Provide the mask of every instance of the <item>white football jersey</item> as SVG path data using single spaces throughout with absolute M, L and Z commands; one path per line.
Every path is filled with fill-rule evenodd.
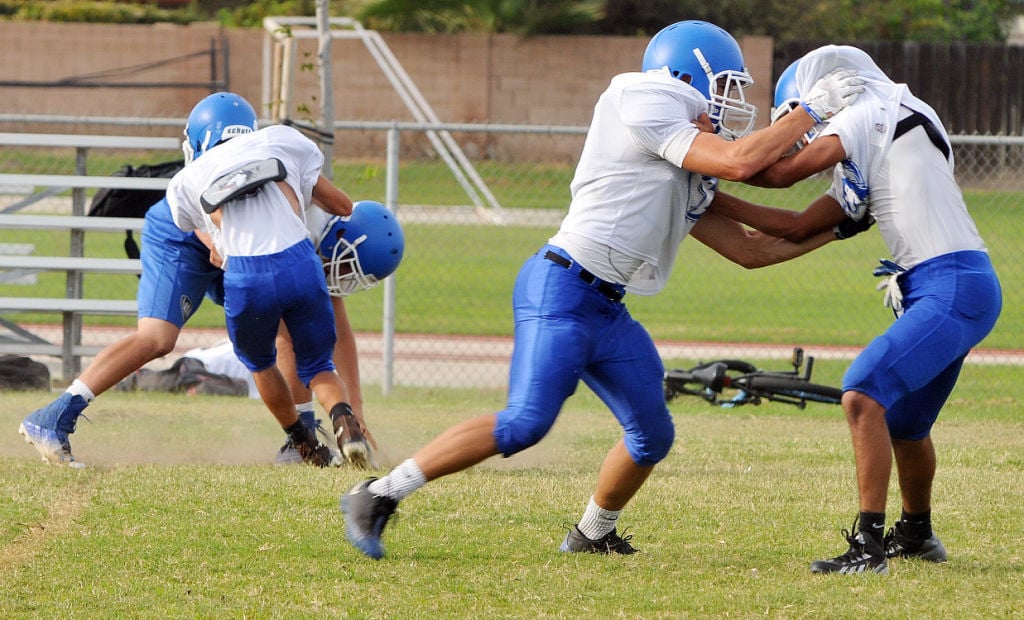
M 274 125 L 249 134 L 241 135 L 208 150 L 172 178 L 166 195 L 175 223 L 184 231 L 201 230 L 210 234 L 228 269 L 230 256 L 257 256 L 273 254 L 288 248 L 310 235 L 305 223 L 305 207 L 310 204 L 313 188 L 319 178 L 323 157 L 316 144 L 291 127 Z M 283 163 L 287 174 L 284 180 L 300 200 L 300 208 L 297 214 L 275 182 L 267 182 L 254 194 L 236 199 L 220 207 L 222 221 L 219 230 L 202 208 L 200 200 L 202 193 L 217 179 L 245 164 L 276 157 Z
M 668 280 L 680 243 L 706 209 L 714 196 L 714 181 L 680 168 L 683 160 L 699 131 L 692 121 L 708 111 L 708 101 L 691 86 L 671 77 L 666 70 L 624 73 L 615 77 L 595 105 L 594 115 L 570 189 L 572 198 L 568 212 L 551 243 L 563 248 L 597 276 L 608 281 L 626 284 L 628 292 L 650 296 L 660 291 Z
M 828 193 L 839 202 L 848 215 L 859 217 L 866 209 L 871 213 L 894 260 L 907 269 L 936 256 L 962 250 L 985 250 L 985 246 L 969 213 L 954 175 L 953 157 L 946 159 L 921 128 L 912 129 L 898 139 L 893 139 L 897 122 L 916 111 L 926 116 L 948 144 L 950 140 L 933 108 L 911 94 L 906 85 L 893 83 L 862 50 L 847 46 L 824 46 L 801 59 L 796 76 L 802 92 L 806 92 L 816 80 L 838 66 L 854 68 L 865 81 L 865 92 L 850 106 L 828 121 L 821 134 L 839 136 L 848 159 L 835 166 L 833 183 Z

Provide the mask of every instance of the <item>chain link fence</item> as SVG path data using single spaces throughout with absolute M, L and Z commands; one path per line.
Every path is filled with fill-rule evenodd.
M 367 384 L 462 387 L 504 387 L 512 334 L 511 290 L 520 264 L 555 232 L 569 202 L 569 186 L 585 134 L 584 127 L 456 125 L 350 122 L 335 126 L 333 180 L 355 199 L 376 199 L 394 206 L 406 232 L 406 258 L 388 285 L 346 299 L 349 317 L 358 333 L 362 373 Z M 626 297 L 632 313 L 650 330 L 670 366 L 727 356 L 781 361 L 798 345 L 819 359 L 820 379 L 837 384 L 847 361 L 894 319 L 881 303 L 871 272 L 879 258 L 889 256 L 876 230 L 839 242 L 786 264 L 746 272 L 691 239 L 684 241 L 669 287 L 657 297 Z M 1024 330 L 1024 256 L 1024 223 L 1020 216 L 1024 191 L 1024 137 L 954 136 L 952 140 L 959 178 L 969 207 L 988 245 L 1004 288 L 1004 309 L 995 330 L 970 357 L 967 363 L 993 369 L 983 375 L 996 391 L 1009 386 L 1024 359 L 1019 336 Z M 73 150 L 38 147 L 0 148 L 0 173 L 75 174 L 77 157 Z M 815 177 L 784 190 L 766 190 L 723 182 L 722 189 L 758 203 L 800 209 L 827 189 L 827 179 Z M 59 191 L 35 201 L 37 187 L 0 187 L 0 212 L 69 213 L 71 191 Z M 126 163 L 135 165 L 179 158 L 178 152 L 106 150 L 87 153 L 88 174 L 110 174 Z M 224 338 L 222 309 L 206 303 L 182 334 L 184 348 Z M 67 236 L 0 230 L 0 248 L 17 243 L 41 256 L 67 253 Z M 85 281 L 87 297 L 134 299 L 135 277 L 95 275 Z M 125 317 L 85 317 L 87 337 L 100 346 L 119 337 L 135 323 Z M 40 274 L 30 281 L 0 281 L 0 296 L 32 296 L 47 286 L 61 288 L 62 274 Z M 97 233 L 86 238 L 86 256 L 122 256 L 121 235 Z M 430 133 L 444 132 L 455 146 L 455 157 L 440 152 Z M 9 315 L 0 318 L 21 323 L 56 321 L 56 317 Z M 181 125 L 168 122 L 166 135 L 175 135 Z M 394 325 L 394 339 L 388 338 L 382 325 Z M 385 308 L 393 308 L 394 315 L 384 322 Z M 451 163 L 460 158 L 469 163 L 468 168 Z

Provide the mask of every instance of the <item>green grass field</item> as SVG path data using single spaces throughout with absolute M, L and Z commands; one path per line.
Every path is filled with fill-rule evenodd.
M 92 466 L 82 472 L 45 466 L 15 432 L 21 417 L 53 398 L 49 393 L 3 393 L 0 408 L 0 618 L 181 618 L 410 617 L 437 618 L 658 617 L 1008 618 L 1017 615 L 1024 583 L 1021 494 L 1024 484 L 1024 394 L 1017 367 L 968 365 L 934 431 L 940 457 L 934 507 L 936 527 L 951 555 L 943 566 L 894 560 L 888 577 L 811 576 L 808 562 L 845 551 L 840 529 L 850 528 L 856 509 L 853 461 L 845 421 L 838 407 L 766 405 L 726 411 L 694 399 L 674 402 L 677 443 L 621 519 L 642 554 L 628 557 L 564 556 L 556 548 L 587 502 L 600 461 L 621 430 L 597 399 L 582 386 L 549 437 L 525 453 L 434 482 L 404 502 L 385 536 L 389 557 L 378 563 L 362 557 L 344 542 L 337 498 L 366 473 L 272 465 L 283 435 L 261 402 L 245 399 L 109 393 L 97 400 L 73 437 L 75 454 Z M 659 340 L 863 345 L 889 323 L 869 271 L 885 250 L 874 232 L 778 267 L 747 273 L 692 241 L 684 242 L 672 283 L 657 298 L 629 298 L 631 310 Z M 521 261 L 555 231 L 548 227 L 476 227 L 420 223 L 407 225 L 407 257 L 397 276 L 399 332 L 506 336 L 511 331 L 510 291 Z M 502 392 L 399 388 L 389 397 L 365 388 L 367 416 L 390 467 L 452 423 L 503 406 Z M 1005 304 L 1000 324 L 982 346 L 1019 349 L 1024 320 L 1017 255 L 1023 234 L 1008 194 L 972 194 L 968 199 L 1004 280 Z M 380 330 L 381 289 L 348 298 L 349 315 L 358 331 Z M 450 200 L 459 190 L 433 182 L 429 169 L 403 172 L 403 187 L 430 187 L 423 200 Z M 62 295 L 63 275 L 41 273 L 37 287 L 0 285 L 0 295 Z M 6 232 L 0 241 L 33 242 L 40 255 L 66 252 L 66 236 Z M 542 189 L 523 206 L 565 208 L 565 183 L 557 178 L 537 181 Z M 87 294 L 133 299 L 134 278 L 88 279 Z M 369 196 L 381 184 L 381 170 L 367 165 L 349 170 L 354 196 Z M 120 234 L 89 236 L 87 256 L 122 256 Z M 817 361 L 815 381 L 838 385 L 845 362 Z M 222 326 L 222 309 L 206 304 L 191 326 Z M 782 194 L 790 207 L 800 205 L 804 194 Z M 890 493 L 890 516 L 899 511 L 895 485 Z M 698 360 L 666 360 L 670 368 Z
M 871 272 L 880 257 L 888 256 L 878 232 L 873 230 L 849 241 L 836 243 L 788 263 L 750 271 L 732 264 L 693 240 L 684 240 L 670 284 L 656 297 L 629 296 L 630 311 L 646 325 L 656 339 L 788 344 L 792 343 L 861 346 L 890 325 L 892 314 L 883 308 Z M 396 329 L 401 333 L 481 335 L 510 335 L 512 326 L 510 297 L 514 279 L 522 261 L 556 231 L 552 227 L 470 226 L 441 223 L 406 223 L 406 255 L 395 277 L 397 290 Z M 1024 328 L 1024 291 L 1021 287 L 1019 248 L 1024 247 L 1024 232 L 1014 211 L 1005 207 L 1010 195 L 979 195 L 973 198 L 975 215 L 1003 281 L 1004 305 L 1000 321 L 982 347 L 1018 349 Z M 355 330 L 373 332 L 381 330 L 382 288 L 350 297 L 346 302 Z M 136 291 L 134 277 L 91 274 L 86 277 L 86 296 L 133 299 Z M 37 255 L 67 254 L 67 234 L 30 231 L 0 231 L 0 240 L 35 244 Z M 62 296 L 65 286 L 63 273 L 42 273 L 36 287 L 0 284 L 0 296 Z M 123 235 L 96 233 L 86 239 L 86 256 L 123 257 Z M 205 304 L 189 324 L 195 327 L 223 326 L 223 312 L 211 304 Z M 87 324 L 135 324 L 132 317 L 87 317 Z M 21 316 L 23 322 L 57 320 L 53 315 Z M 753 199 L 769 200 L 754 192 Z
M 977 390 L 987 369 L 971 367 L 935 430 L 940 465 L 935 491 L 934 520 L 951 556 L 944 565 L 892 560 L 889 576 L 811 576 L 808 562 L 846 550 L 839 530 L 849 528 L 856 510 L 852 459 L 845 422 L 837 407 L 766 405 L 732 410 L 713 408 L 698 400 L 673 402 L 677 443 L 620 520 L 642 553 L 626 557 L 563 555 L 556 550 L 568 525 L 577 519 L 590 495 L 599 461 L 621 431 L 594 396 L 583 388 L 571 399 L 552 433 L 539 445 L 508 460 L 494 459 L 472 470 L 436 481 L 404 501 L 384 536 L 389 556 L 378 563 L 361 556 L 343 541 L 338 497 L 366 473 L 271 464 L 283 436 L 261 403 L 247 399 L 110 393 L 97 400 L 73 437 L 76 454 L 92 466 L 79 471 L 43 465 L 14 431 L 23 414 L 51 399 L 48 393 L 6 393 L 0 406 L 0 487 L 0 617 L 7 618 L 243 618 L 349 617 L 362 618 L 735 617 L 1010 618 L 1018 612 L 1024 576 L 1021 554 L 1024 425 L 1018 416 L 1022 394 Z M 388 464 L 397 463 L 450 423 L 502 407 L 500 391 L 399 390 L 387 399 L 368 391 L 367 413 Z M 822 362 L 822 379 L 837 371 Z M 894 487 L 889 514 L 899 509 Z
M 892 322 L 891 314 L 882 308 L 871 272 L 880 257 L 890 256 L 875 229 L 848 242 L 836 243 L 786 264 L 746 272 L 692 240 L 683 241 L 671 282 L 662 293 L 651 298 L 629 297 L 630 308 L 658 340 L 677 340 L 862 346 Z M 397 288 L 396 330 L 405 334 L 510 335 L 512 326 L 510 303 L 512 284 L 522 261 L 556 231 L 553 226 L 515 227 L 457 225 L 439 222 L 406 222 L 406 257 L 395 276 Z M 967 189 L 964 196 L 992 255 L 1004 287 L 1004 309 L 995 329 L 981 347 L 1018 350 L 1024 327 L 1024 291 L 1020 268 L 1024 234 L 1018 211 L 1023 196 L 1018 192 Z M 561 212 L 567 208 L 573 164 L 506 162 L 478 161 L 476 169 L 500 202 L 510 209 L 530 208 Z M 466 205 L 469 200 L 442 161 L 421 161 L 406 157 L 400 167 L 399 218 L 404 205 Z M 333 179 L 355 199 L 384 199 L 386 170 L 382 161 L 336 160 Z M 801 209 L 828 187 L 824 180 L 810 179 L 785 190 L 767 190 L 736 183 L 722 183 L 722 189 L 758 203 Z M 22 148 L 10 161 L 11 172 L 73 172 L 74 162 L 63 150 Z M 376 332 L 381 329 L 382 293 L 378 290 L 348 298 L 349 316 L 356 331 Z M 162 152 L 96 152 L 89 157 L 89 169 L 95 174 L 115 171 L 126 162 L 137 164 L 164 161 L 179 155 Z M 34 231 L 0 231 L 0 242 L 34 243 L 37 255 L 66 255 L 69 235 Z M 86 296 L 131 299 L 135 297 L 135 278 L 91 274 L 86 277 Z M 0 284 L 0 296 L 62 296 L 66 287 L 63 273 L 43 273 L 35 287 Z M 94 233 L 86 238 L 86 256 L 124 257 L 122 234 Z M 222 327 L 223 311 L 206 303 L 189 323 L 196 327 Z M 86 324 L 135 324 L 132 317 L 86 317 Z M 54 315 L 20 315 L 20 322 L 55 321 Z

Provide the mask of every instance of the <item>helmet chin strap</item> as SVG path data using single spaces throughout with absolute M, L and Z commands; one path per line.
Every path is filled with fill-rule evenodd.
M 210 147 L 209 143 L 212 136 L 212 131 L 207 130 L 205 134 L 199 150 L 196 156 L 200 155 L 206 152 Z
M 712 69 L 699 47 L 692 50 L 692 51 L 697 60 L 707 77 L 709 85 L 709 92 L 707 93 L 709 97 L 714 94 L 710 89 L 716 86 Z

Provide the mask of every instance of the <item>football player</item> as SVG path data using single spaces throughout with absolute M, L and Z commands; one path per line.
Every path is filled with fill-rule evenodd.
M 27 442 L 33 445 L 45 461 L 75 467 L 85 466 L 72 453 L 69 438 L 75 431 L 78 417 L 95 398 L 147 363 L 172 352 L 184 323 L 195 313 L 205 296 L 223 305 L 223 272 L 210 262 L 210 238 L 201 231 L 185 233 L 174 224 L 168 203 L 162 199 L 147 211 L 142 236 L 142 269 L 137 296 L 139 317 L 135 332 L 103 349 L 82 373 L 57 399 L 28 415 L 18 429 Z M 239 97 L 226 94 L 206 100 L 193 111 L 193 137 L 187 131 L 183 149 L 190 160 L 195 151 L 257 129 L 257 118 L 252 108 Z M 346 383 L 357 416 L 363 420 L 354 341 L 341 298 L 332 298 L 338 339 L 335 361 Z M 367 240 L 362 245 L 363 251 L 373 251 L 379 238 L 372 226 Z M 309 412 L 302 417 L 312 432 L 319 424 Z M 217 117 L 218 122 L 211 124 L 202 120 Z M 319 232 L 323 222 L 319 220 L 313 232 Z
M 338 336 L 333 357 L 339 373 L 348 388 L 348 400 L 358 418 L 362 420 L 362 399 L 355 341 L 344 305 L 344 297 L 356 292 L 373 288 L 396 270 L 404 254 L 404 233 L 395 215 L 381 203 L 369 200 L 356 202 L 350 217 L 332 217 L 316 207 L 307 210 L 307 224 L 314 244 L 325 266 L 328 290 L 331 296 Z M 278 333 L 278 365 L 289 382 L 299 416 L 311 428 L 319 428 L 310 390 L 297 379 L 291 339 L 283 323 Z M 279 451 L 277 462 L 282 464 L 301 462 L 301 457 L 289 438 Z M 364 434 L 374 450 L 377 446 L 367 429 Z
M 597 486 L 581 519 L 569 530 L 560 547 L 563 552 L 634 553 L 629 537 L 619 536 L 616 526 L 620 513 L 672 446 L 675 430 L 662 392 L 663 364 L 648 331 L 631 316 L 623 300 L 627 294 L 655 295 L 667 282 L 680 243 L 688 233 L 734 262 L 752 268 L 788 260 L 836 238 L 830 230 L 798 244 L 745 229 L 740 223 L 716 213 L 717 177 L 742 181 L 778 159 L 816 123 L 835 114 L 857 96 L 857 76 L 841 71 L 824 78 L 801 102 L 801 107 L 773 126 L 749 135 L 757 112 L 743 94 L 751 80 L 737 42 L 727 31 L 704 21 L 675 23 L 656 34 L 647 47 L 640 71 L 617 75 L 599 98 L 571 187 L 571 204 L 558 232 L 523 264 L 513 289 L 515 329 L 507 405 L 502 411 L 473 418 L 449 428 L 384 477 L 361 482 L 340 498 L 348 540 L 365 555 L 379 559 L 385 554 L 380 536 L 399 501 L 432 480 L 464 469 L 494 455 L 510 456 L 537 443 L 550 431 L 565 401 L 582 381 L 601 398 L 624 428 L 624 436 L 610 449 L 598 473 Z
M 954 162 L 948 136 L 933 108 L 887 76 L 867 53 L 855 47 L 826 45 L 800 58 L 794 77 L 798 92 L 806 92 L 818 79 L 838 66 L 853 67 L 864 81 L 865 94 L 840 115 L 824 124 L 807 146 L 748 180 L 757 185 L 783 188 L 820 171 L 833 170 L 833 183 L 827 192 L 802 212 L 740 206 L 727 214 L 769 234 L 800 240 L 845 221 L 875 222 L 893 258 L 883 260 L 875 275 L 884 275 L 885 299 L 898 319 L 858 355 L 845 374 L 843 403 L 854 447 L 860 511 L 846 537 L 850 549 L 836 557 L 811 563 L 812 573 L 888 573 L 888 558 L 913 557 L 936 562 L 946 561 L 946 550 L 931 526 L 931 491 L 937 465 L 930 431 L 957 380 L 967 353 L 991 331 L 1002 308 L 1001 287 L 984 243 L 970 215 L 954 176 Z M 902 513 L 893 528 L 885 532 L 887 494 L 894 456 L 902 501 Z
M 371 459 L 363 428 L 347 400 L 347 391 L 332 362 L 335 337 L 333 314 L 322 263 L 310 239 L 305 220 L 305 210 L 311 204 L 337 216 L 350 216 L 353 204 L 347 195 L 320 173 L 325 159 L 316 144 L 293 128 L 278 124 L 216 141 L 232 109 L 252 106 L 233 93 L 216 93 L 197 103 L 186 127 L 186 165 L 168 184 L 167 198 L 175 224 L 185 232 L 200 231 L 209 236 L 212 260 L 224 269 L 224 307 L 228 334 L 238 358 L 251 372 L 261 397 L 305 462 L 326 466 L 336 459 L 298 417 L 287 381 L 276 365 L 276 340 L 280 322 L 284 321 L 291 336 L 299 380 L 311 389 L 330 417 L 341 453 L 351 462 L 365 466 Z

